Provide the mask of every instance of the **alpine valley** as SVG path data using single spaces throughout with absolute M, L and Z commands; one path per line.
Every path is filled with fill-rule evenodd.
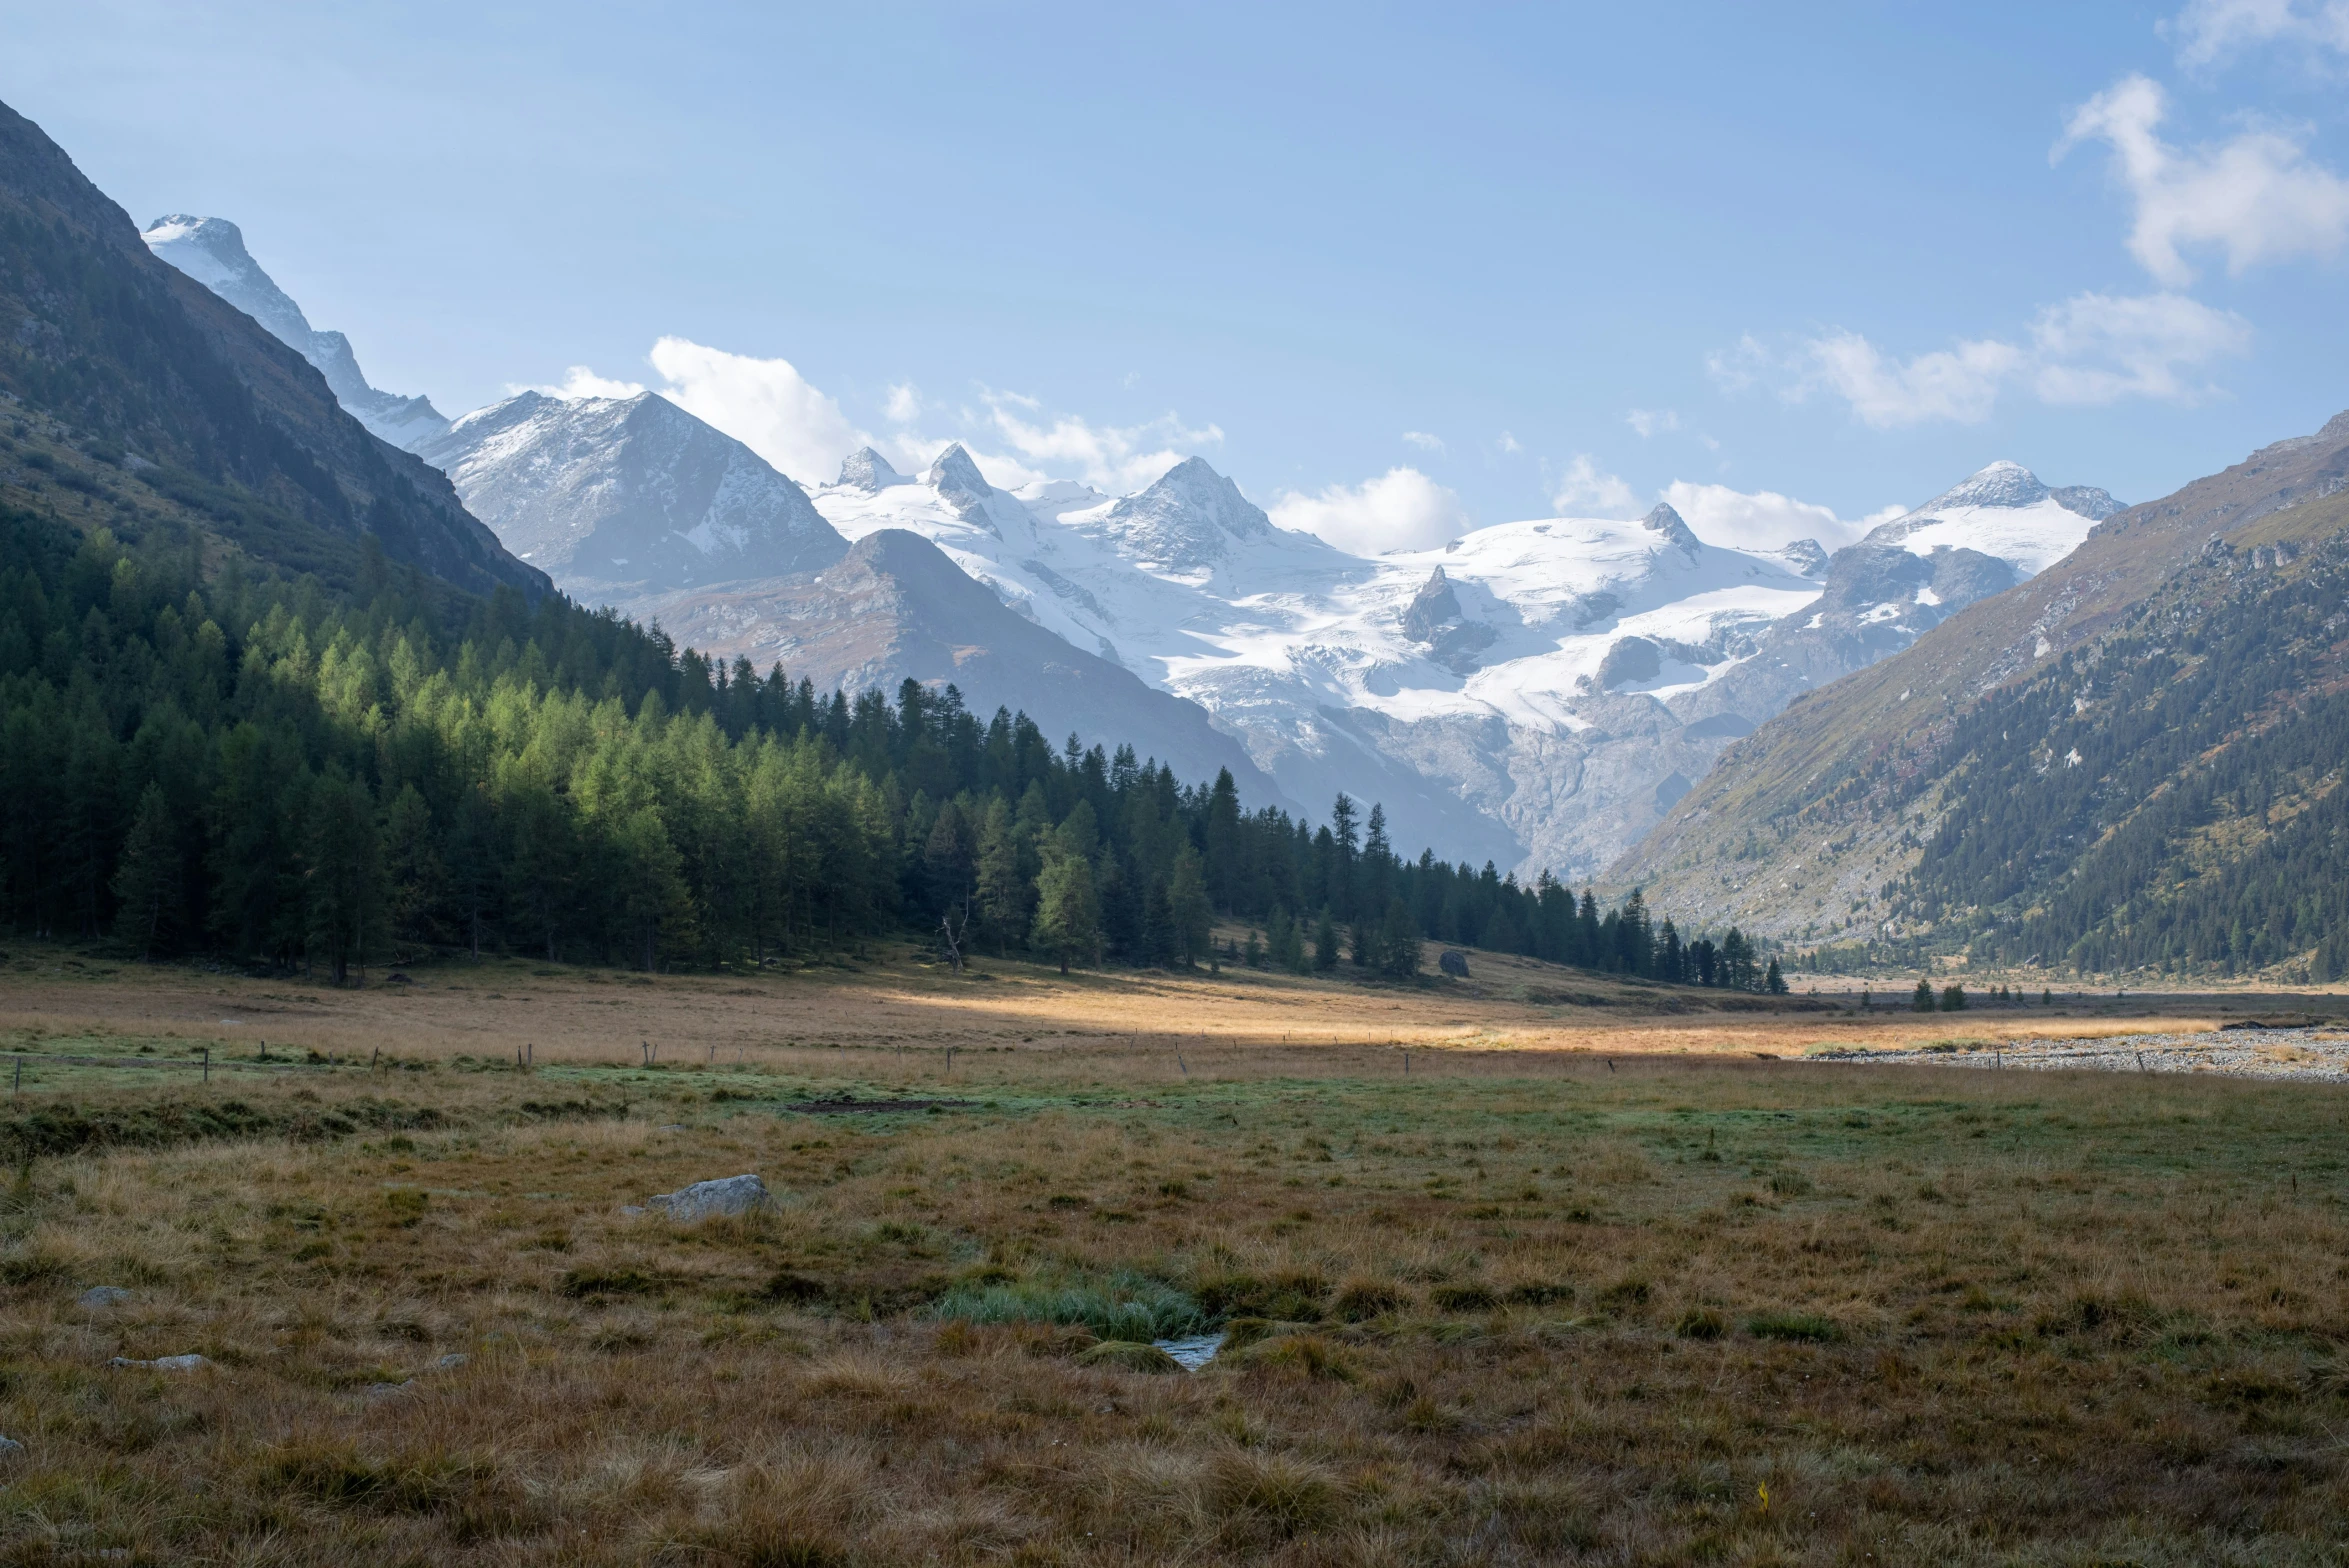
M 1484 526 L 1437 549 L 1362 557 L 1281 527 L 1200 457 L 1185 459 L 1139 493 L 1114 497 L 1065 479 L 998 489 L 958 445 L 909 476 L 871 447 L 849 454 L 828 482 L 803 485 L 659 394 L 568 400 L 532 390 L 446 423 L 421 399 L 395 399 L 366 385 L 339 334 L 314 332 L 223 219 L 171 216 L 145 231 L 150 246 L 317 363 L 353 413 L 446 472 L 471 511 L 569 594 L 650 621 L 703 653 L 853 688 L 954 682 L 977 711 L 1013 706 L 1172 762 L 1186 776 L 1225 766 L 1258 797 L 1287 805 L 1348 795 L 1382 802 L 1396 842 L 1575 881 L 1594 877 L 1641 840 L 1735 742 L 1807 692 L 1900 651 L 1950 615 L 2046 570 L 2119 505 L 2097 488 L 2051 489 L 2015 464 L 1997 463 L 1833 556 L 1811 540 L 1764 553 L 1706 543 L 1667 505 L 1636 519 L 1554 517 Z

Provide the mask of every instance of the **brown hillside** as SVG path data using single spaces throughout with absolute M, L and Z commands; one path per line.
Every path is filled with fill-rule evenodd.
M 2165 498 L 2131 507 L 2097 526 L 2077 551 L 2041 575 L 1955 615 L 1900 654 L 1795 700 L 1779 717 L 1730 749 L 1660 826 L 1610 870 L 1611 883 L 1646 887 L 1652 903 L 1701 924 L 1737 923 L 1765 934 L 1797 938 L 1873 933 L 1871 906 L 1885 881 L 1910 866 L 1930 819 L 1930 802 L 1903 816 L 1877 814 L 1828 822 L 1812 808 L 1838 784 L 1875 764 L 1901 772 L 1930 769 L 1947 720 L 1967 702 L 2103 635 L 2218 536 L 2238 548 L 2332 535 L 2349 524 L 2349 414 L 2343 412 L 2316 434 L 2276 443 Z

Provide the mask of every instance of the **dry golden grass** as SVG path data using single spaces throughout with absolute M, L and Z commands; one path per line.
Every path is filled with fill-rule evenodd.
M 1251 980 L 952 979 L 905 964 L 753 982 L 428 970 L 414 987 L 356 993 L 168 972 L 66 973 L 61 954 L 0 979 L 9 1043 L 38 1052 L 9 1124 L 52 1146 L 0 1200 L 0 1430 L 26 1447 L 0 1459 L 0 1562 L 445 1563 L 2341 1563 L 2349 1496 L 2349 1239 L 2344 1090 L 2316 1085 L 1831 1066 L 1787 1060 L 1816 1040 L 1912 1041 L 1979 1029 L 1986 1019 L 1656 1011 L 1633 991 L 1529 969 L 1446 994 Z M 1199 1374 L 1122 1371 L 1083 1328 L 954 1307 L 982 1300 L 1211 1313 L 1237 1332 Z M 749 1169 L 779 1194 L 772 1212 L 687 1226 L 621 1211 L 652 1193 Z M 934 1111 L 840 1115 L 789 1109 L 835 1093 L 954 1101 Z M 194 1351 L 211 1365 L 179 1374 L 106 1365 Z M 1516 998 L 1546 985 L 1606 997 L 1606 1008 Z M 153 1066 L 209 1042 L 215 1074 Z M 116 1306 L 79 1304 L 100 1283 L 134 1292 Z

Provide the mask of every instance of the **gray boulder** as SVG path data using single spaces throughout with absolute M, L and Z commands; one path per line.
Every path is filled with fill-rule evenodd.
M 78 1305 L 85 1309 L 95 1310 L 126 1303 L 132 1299 L 132 1292 L 126 1288 L 107 1285 L 101 1285 L 86 1290 L 77 1297 Z
M 731 1177 L 698 1182 L 670 1194 L 654 1195 L 647 1200 L 647 1207 L 665 1212 L 673 1221 L 691 1222 L 722 1215 L 737 1215 L 772 1206 L 772 1195 L 757 1174 L 747 1173 Z
M 1469 978 L 1469 968 L 1466 955 L 1458 950 L 1446 950 L 1439 957 L 1438 965 L 1441 972 L 1446 975 L 1462 979 Z
M 145 1360 L 117 1356 L 110 1359 L 107 1364 L 111 1368 L 167 1371 L 193 1371 L 210 1365 L 207 1358 L 197 1353 L 186 1353 Z

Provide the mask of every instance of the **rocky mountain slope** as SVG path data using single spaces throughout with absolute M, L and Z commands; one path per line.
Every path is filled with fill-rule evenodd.
M 1610 881 L 1643 885 L 1660 906 L 1794 940 L 1964 944 L 1974 919 L 2004 918 L 1996 907 L 2037 883 L 2027 877 L 1996 896 L 1911 881 L 1931 843 L 1975 817 L 1999 817 L 1967 794 L 1984 750 L 1974 716 L 2016 699 L 2015 690 L 2063 690 L 2085 715 L 2099 702 L 2091 673 L 2111 637 L 2141 636 L 2157 601 L 2187 616 L 2178 595 L 2204 592 L 2212 560 L 2272 565 L 2261 549 L 2305 547 L 2340 530 L 2349 482 L 2349 414 L 2314 435 L 2277 443 L 2170 496 L 2115 512 L 2092 528 L 2077 549 L 2040 575 L 1948 618 L 1902 652 L 1791 703 L 1777 719 L 1730 750 L 1662 825 L 1610 870 Z M 2115 825 L 2111 812 L 2137 803 L 2106 795 L 2103 818 L 2067 818 L 2068 848 L 2041 844 L 2030 853 L 2044 868 L 2069 869 Z M 2022 730 L 2004 721 L 1998 745 L 2040 756 L 2062 731 L 2035 720 Z M 2087 767 L 2095 750 L 2067 739 L 2049 768 Z M 2154 788 L 2116 762 L 2096 776 Z M 2216 720 L 2241 720 L 2217 697 Z
M 702 585 L 819 570 L 842 558 L 848 544 L 811 506 L 804 491 L 744 446 L 653 392 L 622 399 L 563 399 L 527 392 L 470 414 L 417 446 L 418 455 L 447 473 L 470 509 L 491 524 L 512 551 L 553 575 L 566 591 L 593 604 Z
M 656 623 L 685 645 L 729 659 L 746 656 L 761 671 L 780 663 L 792 677 L 812 680 L 819 691 L 893 690 L 907 677 L 939 689 L 951 683 L 962 693 L 965 707 L 985 718 L 1001 707 L 1034 716 L 1055 738 L 1070 733 L 1172 763 L 1184 779 L 1205 779 L 1228 767 L 1251 809 L 1270 804 L 1300 810 L 1196 704 L 1149 687 L 1127 669 L 1074 646 L 1007 607 L 924 537 L 902 530 L 880 530 L 864 536 L 824 570 L 641 597 L 622 604 L 624 612 Z
M 140 235 L 151 251 L 254 319 L 319 370 L 341 404 L 377 436 L 395 446 L 410 449 L 447 428 L 448 423 L 424 396 L 404 397 L 376 389 L 367 382 L 344 333 L 313 329 L 302 311 L 249 255 L 239 227 L 225 219 L 174 214 L 157 219 Z
M 241 311 L 150 253 L 128 215 L 96 189 L 38 127 L 0 105 L 0 320 L 14 324 L 0 339 L 0 385 L 16 442 L 34 442 L 52 465 L 65 447 L 122 478 L 79 477 L 84 493 L 127 535 L 166 520 L 229 545 L 270 566 L 346 582 L 367 568 L 370 541 L 389 559 L 473 592 L 508 585 L 537 596 L 550 586 L 543 574 L 511 557 L 461 505 L 443 474 L 378 440 L 339 405 L 320 372 Z M 46 484 L 28 453 L 0 483 Z

